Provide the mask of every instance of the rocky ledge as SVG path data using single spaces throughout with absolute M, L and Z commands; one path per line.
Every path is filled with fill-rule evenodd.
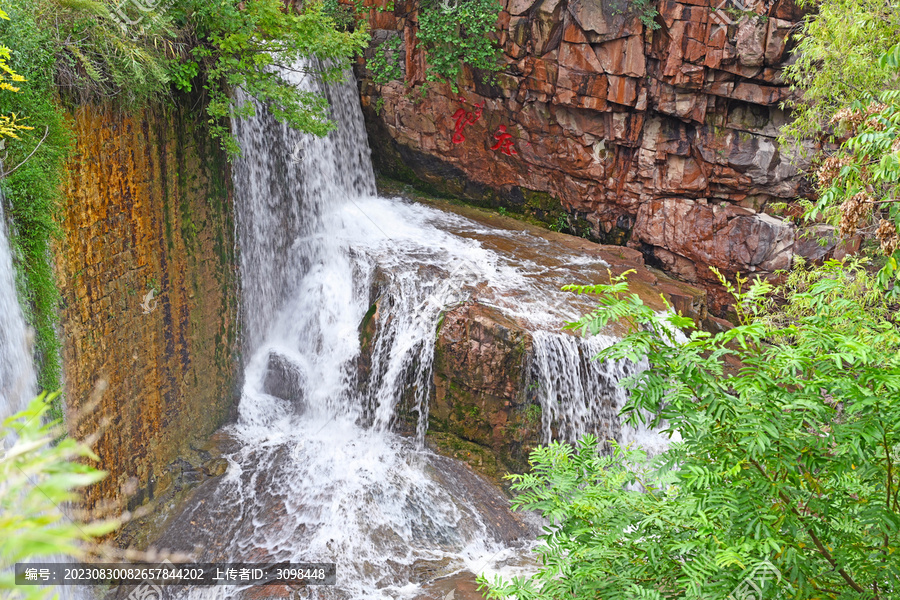
M 368 58 L 379 43 L 398 35 L 403 40 L 396 58 L 403 67 L 400 79 L 377 85 L 362 59 L 357 70 L 376 166 L 385 174 L 431 186 L 481 204 L 531 214 L 558 228 L 640 250 L 648 261 L 683 280 L 709 288 L 711 309 L 720 314 L 729 301 L 708 267 L 715 266 L 730 277 L 739 272 L 767 275 L 790 266 L 795 253 L 817 260 L 834 246 L 817 244 L 818 238 L 832 239 L 829 232 L 818 228 L 808 240 L 790 224 L 766 213 L 768 204 L 807 195 L 812 191 L 797 169 L 805 164 L 797 149 L 778 146 L 777 132 L 788 117 L 780 105 L 793 94 L 781 74 L 791 59 L 792 37 L 803 15 L 791 0 L 660 0 L 654 30 L 644 25 L 633 3 L 623 0 L 503 0 L 496 39 L 503 51 L 503 68 L 494 82 L 467 70 L 456 93 L 446 84 L 429 83 L 423 92 L 425 55 L 417 38 L 418 15 L 412 2 L 395 2 L 393 12 L 384 12 L 387 0 L 370 0 L 369 20 L 375 36 Z
M 503 487 L 506 472 L 525 472 L 530 451 L 544 441 L 542 412 L 536 391 L 541 384 L 540 376 L 533 367 L 535 327 L 486 302 L 492 296 L 491 289 L 480 288 L 467 302 L 447 308 L 438 326 L 434 353 L 432 394 L 429 402 L 427 444 L 439 453 L 465 461 L 474 469 Z M 588 240 L 546 230 L 494 213 L 414 195 L 415 199 L 464 216 L 487 226 L 525 232 L 543 239 L 547 245 L 529 255 L 527 245 L 506 247 L 508 251 L 525 260 L 536 261 L 553 273 L 553 286 L 559 280 L 584 283 L 605 281 L 610 276 L 632 271 L 628 277 L 630 290 L 655 310 L 665 310 L 667 304 L 707 329 L 729 327 L 727 323 L 708 314 L 706 291 L 675 280 L 646 265 L 640 252 L 628 248 L 598 244 Z M 362 350 L 359 367 L 363 373 L 369 368 L 369 355 L 378 331 L 379 303 L 385 300 L 380 291 L 359 327 Z M 396 428 L 411 435 L 415 432 L 418 415 L 411 398 L 398 408 Z M 567 265 L 554 262 L 553 256 L 564 256 L 568 253 L 601 258 L 608 266 Z M 575 312 L 582 315 L 594 306 L 592 299 L 571 294 L 570 303 Z M 484 245 L 509 244 L 509 237 L 483 240 Z M 396 194 L 399 189 L 382 181 L 382 193 Z M 608 333 L 621 334 L 621 330 L 611 329 Z

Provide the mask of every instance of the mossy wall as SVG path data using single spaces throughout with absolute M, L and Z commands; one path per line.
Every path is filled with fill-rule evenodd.
M 210 138 L 203 118 L 176 107 L 156 107 L 131 115 L 87 105 L 72 114 L 76 145 L 70 164 L 61 237 L 55 248 L 56 269 L 62 298 L 61 321 L 66 402 L 70 416 L 86 407 L 98 380 L 106 381 L 106 391 L 75 434 L 83 435 L 99 428 L 100 436 L 94 447 L 109 477 L 88 492 L 87 505 L 116 497 L 129 480 L 136 479 L 138 493 L 130 495 L 131 508 L 159 494 L 166 468 L 193 442 L 205 439 L 227 419 L 236 402 L 238 304 L 231 174 L 225 155 Z
M 541 423 L 540 408 L 528 394 L 528 364 L 532 343 L 531 335 L 522 325 L 495 308 L 477 303 L 468 303 L 447 312 L 438 332 L 434 363 L 434 394 L 429 406 L 429 435 L 431 444 L 443 453 L 467 461 L 484 474 L 498 479 L 506 471 L 523 472 L 527 470 L 527 456 L 540 441 Z

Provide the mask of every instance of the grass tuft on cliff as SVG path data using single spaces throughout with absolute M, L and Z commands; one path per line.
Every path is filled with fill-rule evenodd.
M 32 6 L 21 0 L 4 5 L 11 19 L 0 21 L 0 41 L 11 48 L 9 65 L 26 80 L 17 83 L 18 92 L 0 91 L 0 114 L 14 114 L 32 129 L 19 131 L 16 139 L 5 138 L 5 155 L 1 169 L 5 175 L 0 182 L 7 204 L 7 216 L 12 223 L 10 239 L 16 259 L 18 291 L 27 321 L 35 331 L 35 351 L 38 364 L 38 384 L 44 390 L 57 390 L 61 385 L 60 343 L 56 334 L 59 296 L 53 271 L 51 244 L 54 236 L 59 235 L 58 216 L 63 203 L 62 188 L 65 175 L 65 161 L 71 149 L 71 138 L 64 114 L 55 98 L 54 66 L 56 57 L 47 50 L 52 44 L 52 32 L 37 22 Z M 53 418 L 61 418 L 59 399 L 53 401 L 50 413 Z

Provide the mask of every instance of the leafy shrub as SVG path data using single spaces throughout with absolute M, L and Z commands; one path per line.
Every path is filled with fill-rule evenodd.
M 171 17 L 164 9 L 166 3 L 159 3 L 159 9 L 138 11 L 129 1 L 116 4 L 119 11 L 129 10 L 129 14 L 118 15 L 113 12 L 114 4 L 98 0 L 10 0 L 18 13 L 29 12 L 30 16 L 47 35 L 48 44 L 42 51 L 54 54 L 55 82 L 60 93 L 70 101 L 79 103 L 117 100 L 121 106 L 139 107 L 168 95 L 169 83 L 167 68 L 173 49 L 173 41 L 177 36 Z M 123 26 L 122 17 L 140 21 L 136 25 Z M 18 53 L 21 49 L 13 45 L 13 50 Z
M 362 8 L 362 1 L 360 0 L 351 4 L 343 3 L 338 0 L 323 0 L 322 4 L 324 14 L 334 22 L 336 28 L 340 31 L 350 31 L 354 30 L 359 22 L 359 13 Z
M 458 0 L 454 2 L 432 0 L 423 3 L 419 15 L 419 26 L 418 37 L 426 49 L 429 68 L 426 75 L 429 81 L 447 81 L 454 92 L 458 91 L 456 82 L 464 64 L 472 68 L 481 70 L 491 75 L 499 70 L 499 52 L 489 37 L 495 30 L 500 6 L 498 0 Z
M 900 38 L 900 13 L 895 2 L 880 0 L 802 0 L 798 3 L 812 11 L 804 20 L 793 56 L 795 60 L 784 67 L 784 77 L 799 94 L 790 104 L 793 120 L 782 130 L 783 138 L 799 145 L 803 139 L 818 136 L 828 130 L 828 123 L 834 113 L 856 101 L 867 102 L 877 97 L 880 92 L 891 87 L 896 71 L 879 61 L 879 57 Z
M 390 81 L 399 79 L 402 75 L 402 69 L 399 62 L 399 55 L 398 51 L 401 44 L 401 40 L 400 36 L 392 36 L 380 44 L 376 49 L 372 57 L 367 64 L 368 68 L 373 72 L 373 81 L 378 84 L 384 84 Z
M 519 507 L 541 511 L 553 525 L 543 537 L 541 570 L 531 579 L 496 580 L 490 587 L 491 598 L 548 599 L 714 598 L 739 597 L 756 585 L 759 597 L 859 599 L 895 597 L 900 587 L 900 382 L 900 333 L 881 313 L 868 310 L 860 295 L 842 296 L 840 278 L 819 277 L 804 290 L 785 290 L 787 300 L 805 306 L 789 324 L 775 325 L 763 318 L 771 286 L 758 280 L 746 292 L 732 287 L 741 321 L 737 328 L 715 335 L 695 329 L 686 342 L 678 342 L 673 328 L 693 329 L 692 320 L 671 313 L 662 317 L 628 291 L 623 277 L 615 277 L 608 285 L 572 286 L 574 292 L 599 294 L 598 308 L 573 325 L 591 334 L 613 321 L 628 323 L 630 334 L 598 356 L 598 360 L 648 359 L 652 367 L 624 381 L 631 394 L 622 416 L 632 423 L 649 419 L 649 424 L 682 437 L 651 463 L 637 452 L 619 448 L 612 457 L 597 456 L 597 441 L 587 437 L 576 449 L 557 443 L 532 454 L 533 474 L 512 477 Z
M 807 221 L 824 221 L 837 227 L 840 237 L 878 241 L 864 245 L 864 253 L 874 256 L 872 245 L 878 246 L 882 255 L 879 282 L 895 298 L 900 296 L 900 286 L 889 287 L 900 272 L 898 191 L 900 179 L 900 92 L 897 88 L 897 77 L 900 70 L 900 12 L 896 2 L 879 0 L 803 0 L 800 4 L 813 10 L 804 20 L 792 62 L 784 68 L 785 79 L 800 93 L 787 103 L 793 120 L 782 128 L 781 141 L 790 143 L 802 153 L 810 145 L 802 141 L 811 137 L 823 142 L 824 151 L 816 157 L 814 176 L 819 197 L 816 201 L 800 200 Z
M 283 0 L 246 0 L 240 3 L 229 0 L 210 2 L 203 0 L 183 0 L 171 9 L 177 21 L 186 27 L 198 41 L 189 51 L 186 61 L 199 64 L 204 75 L 204 88 L 208 96 L 207 111 L 214 136 L 219 137 L 229 154 L 237 154 L 239 149 L 229 130 L 228 117 L 250 116 L 254 110 L 251 103 L 236 106 L 231 91 L 238 86 L 268 106 L 274 116 L 297 130 L 322 136 L 334 127 L 328 117 L 328 101 L 318 94 L 299 89 L 280 75 L 278 69 L 293 70 L 301 58 L 316 58 L 311 74 L 332 82 L 343 76 L 348 57 L 361 50 L 369 39 L 365 27 L 359 27 L 353 32 L 339 32 L 319 2 L 306 3 L 300 13 L 284 10 Z
M 838 150 L 823 158 L 816 173 L 819 196 L 815 201 L 801 201 L 806 219 L 815 220 L 821 218 L 836 226 L 840 237 L 851 238 L 858 235 L 870 239 L 877 239 L 880 252 L 886 257 L 877 281 L 894 298 L 900 297 L 900 286 L 891 285 L 900 273 L 900 153 L 900 89 L 882 91 L 877 100 L 857 101 L 836 112 L 830 121 L 845 138 Z M 900 73 L 900 43 L 880 58 L 880 63 Z
M 62 433 L 58 421 L 44 424 L 44 419 L 52 396 L 41 396 L 32 401 L 25 410 L 3 421 L 0 449 L 8 444 L 6 452 L 0 456 L 0 543 L 0 595 L 11 598 L 22 597 L 37 600 L 48 596 L 54 589 L 35 586 L 15 586 L 12 568 L 15 563 L 37 558 L 50 558 L 62 556 L 83 557 L 88 549 L 84 544 L 115 529 L 118 523 L 114 520 L 84 523 L 66 516 L 63 511 L 64 504 L 77 499 L 76 490 L 100 481 L 106 474 L 77 460 L 85 458 L 99 460 L 86 446 L 68 438 L 59 438 Z
M 655 4 L 654 0 L 632 0 L 631 10 L 637 15 L 644 26 L 651 30 L 657 30 L 662 26 L 655 20 L 659 14 Z

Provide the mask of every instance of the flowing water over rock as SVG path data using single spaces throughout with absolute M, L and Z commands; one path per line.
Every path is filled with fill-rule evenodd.
M 0 194 L 0 421 L 24 408 L 36 391 L 36 379 L 29 341 L 29 332 L 17 298 L 12 256 L 6 230 L 6 223 L 3 212 L 3 198 Z
M 30 341 L 31 335 L 17 298 L 14 265 L 3 210 L 4 199 L 0 193 L 0 423 L 9 416 L 24 409 L 37 392 L 37 382 Z M 58 586 L 54 591 L 61 600 L 80 600 L 88 596 L 82 587 Z M 41 558 L 46 562 L 65 562 L 64 557 L 55 556 Z M 7 437 L 4 443 L 8 446 L 13 444 L 13 437 Z M 59 510 L 68 510 L 67 505 Z
M 159 545 L 194 553 L 199 560 L 337 562 L 338 586 L 312 590 L 322 598 L 417 598 L 429 581 L 456 572 L 513 572 L 534 537 L 534 526 L 509 513 L 502 495 L 460 463 L 423 450 L 436 332 L 444 309 L 476 297 L 535 329 L 534 367 L 545 388 L 541 392 L 547 437 L 554 426 L 567 440 L 587 431 L 622 437 L 616 413 L 625 397 L 614 384 L 628 367 L 593 363 L 589 359 L 608 338 L 585 341 L 557 331 L 566 319 L 576 318 L 584 307 L 558 290 L 566 281 L 544 262 L 502 250 L 506 247 L 538 248 L 546 242 L 526 232 L 499 229 L 424 205 L 377 197 L 355 85 L 349 83 L 328 89 L 338 129 L 324 140 L 296 134 L 264 114 L 233 124 L 244 155 L 234 166 L 242 283 L 245 378 L 237 423 L 230 427 L 229 469 L 222 478 L 202 483 L 188 508 L 171 521 Z M 404 439 L 392 431 L 401 398 L 419 414 L 418 436 Z M 361 325 L 377 306 L 378 318 L 366 369 L 360 369 Z M 603 260 L 573 252 L 556 260 L 576 269 L 604 269 Z M 249 589 L 191 589 L 184 594 L 196 598 L 226 594 L 253 597 Z M 593 409 L 598 393 L 613 394 L 603 409 Z

